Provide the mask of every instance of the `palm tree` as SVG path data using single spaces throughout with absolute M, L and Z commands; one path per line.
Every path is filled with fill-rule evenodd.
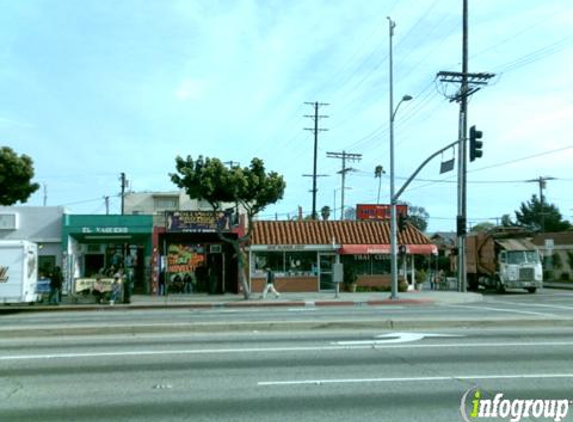
M 380 204 L 380 194 L 381 188 L 382 174 L 385 174 L 385 172 L 382 165 L 377 165 L 375 168 L 375 178 L 377 178 L 379 179 L 378 190 L 377 200 L 377 204 Z
M 329 219 L 331 210 L 329 206 L 323 206 L 321 210 L 321 216 L 324 221 L 326 221 Z

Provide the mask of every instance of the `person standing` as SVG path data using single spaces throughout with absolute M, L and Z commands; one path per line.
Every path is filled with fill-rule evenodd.
M 60 302 L 60 294 L 62 286 L 63 279 L 60 267 L 56 266 L 50 275 L 50 288 L 49 303 L 57 306 Z
M 271 267 L 267 267 L 266 270 L 266 285 L 263 291 L 262 295 L 262 299 L 266 299 L 266 294 L 270 291 L 274 293 L 276 298 L 280 297 L 280 293 L 276 290 L 274 286 L 275 278 L 274 272 L 269 268 Z
M 121 291 L 122 287 L 118 276 L 115 276 L 111 288 L 110 306 L 111 304 L 112 306 L 117 302 L 121 295 Z
M 127 304 L 131 303 L 131 284 L 130 280 L 125 278 L 125 275 L 122 268 L 120 268 L 114 275 L 114 279 L 117 279 L 119 283 L 122 287 L 123 293 L 123 304 Z

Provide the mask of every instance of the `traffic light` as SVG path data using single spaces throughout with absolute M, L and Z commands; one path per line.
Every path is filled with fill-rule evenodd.
M 483 157 L 482 146 L 483 148 L 483 141 L 478 140 L 483 137 L 483 132 L 476 129 L 475 125 L 470 128 L 469 140 L 470 154 L 470 160 L 472 163 L 475 159 Z
M 398 219 L 398 227 L 400 232 L 404 231 L 406 229 L 407 217 L 407 216 L 403 214 L 399 214 Z

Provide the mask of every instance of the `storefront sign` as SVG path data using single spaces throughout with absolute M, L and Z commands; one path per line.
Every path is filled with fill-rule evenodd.
M 387 204 L 358 204 L 356 210 L 356 215 L 358 220 L 390 220 L 391 216 L 391 205 Z M 408 210 L 408 205 L 396 205 L 396 211 L 398 216 L 402 215 L 407 216 Z
M 268 245 L 268 250 L 270 251 L 275 250 L 279 251 L 286 250 L 304 250 L 306 249 L 306 245 L 298 245 L 294 244 L 292 245 Z
M 129 233 L 129 227 L 82 227 L 81 232 L 85 234 L 124 234 Z
M 166 230 L 169 232 L 216 232 L 218 228 L 222 231 L 230 231 L 230 215 L 222 212 L 216 214 L 209 211 L 166 211 Z
M 327 251 L 331 252 L 339 247 L 339 245 L 331 246 L 333 245 L 314 245 L 292 244 L 293 245 L 285 244 L 279 244 L 275 245 L 253 245 L 248 248 L 252 251 Z
M 205 252 L 203 246 L 195 245 L 173 244 L 168 246 L 167 269 L 168 273 L 190 273 L 195 271 L 197 267 L 202 265 L 205 261 Z

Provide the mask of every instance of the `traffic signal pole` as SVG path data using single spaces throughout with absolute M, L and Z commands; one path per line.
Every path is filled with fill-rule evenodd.
M 458 185 L 458 213 L 457 220 L 458 272 L 458 291 L 462 292 L 466 292 L 467 288 L 467 275 L 465 269 L 466 264 L 465 255 L 465 239 L 467 223 L 467 198 L 466 194 L 467 182 L 466 178 L 467 176 L 467 143 L 466 139 L 467 129 L 468 65 L 468 0 L 463 0 L 463 21 L 462 74 L 459 124 Z
M 467 146 L 467 109 L 468 97 L 479 90 L 495 74 L 487 73 L 468 73 L 468 0 L 463 0 L 463 29 L 462 52 L 462 72 L 441 71 L 437 76 L 441 78 L 441 82 L 460 83 L 460 88 L 457 94 L 449 99 L 460 103 L 458 134 L 458 211 L 456 220 L 457 242 L 458 253 L 457 258 L 457 270 L 458 290 L 465 293 L 467 286 L 465 239 L 467 227 Z

